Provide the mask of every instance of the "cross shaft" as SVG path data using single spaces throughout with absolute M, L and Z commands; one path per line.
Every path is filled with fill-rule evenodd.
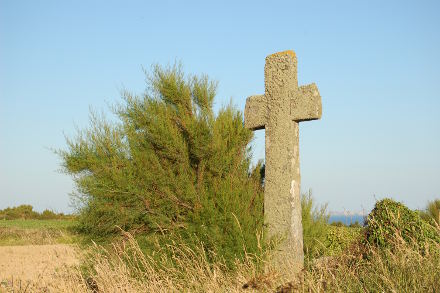
M 288 269 L 293 273 L 298 272 L 303 266 L 304 259 L 300 196 L 299 141 L 299 122 L 303 121 L 319 119 L 322 113 L 321 98 L 317 86 L 314 84 L 298 87 L 297 76 L 297 65 L 296 56 L 293 51 L 286 51 L 266 56 L 265 73 L 265 95 L 250 96 L 246 101 L 245 116 L 245 127 L 254 130 L 265 129 L 265 152 L 266 159 L 264 209 L 266 226 L 269 238 L 282 237 L 273 256 L 273 263 L 283 271 Z

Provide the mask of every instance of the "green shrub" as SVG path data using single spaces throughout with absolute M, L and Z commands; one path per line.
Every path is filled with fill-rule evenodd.
M 52 219 L 57 219 L 64 216 L 65 215 L 61 213 L 59 214 L 47 209 L 43 211 L 39 217 L 41 219 L 47 220 Z
M 0 218 L 8 220 L 17 219 L 34 219 L 38 217 L 39 215 L 37 212 L 33 211 L 33 207 L 30 205 L 21 205 L 19 206 L 10 208 L 10 207 L 0 211 Z
M 46 209 L 41 213 L 34 211 L 32 205 L 22 205 L 14 207 L 10 207 L 0 210 L 0 220 L 14 220 L 21 219 L 25 220 L 34 219 L 41 219 L 45 220 L 54 219 L 71 219 L 75 216 L 71 215 L 65 215 L 62 213 L 56 213 L 52 211 Z
M 342 227 L 347 226 L 341 221 L 335 221 L 337 222 L 333 222 L 330 224 L 331 226 Z
M 384 199 L 376 203 L 375 207 L 367 217 L 366 239 L 369 244 L 381 247 L 392 247 L 396 239 L 401 237 L 406 243 L 413 243 L 421 247 L 429 240 L 440 242 L 440 235 L 436 229 L 422 220 L 422 219 L 418 213 L 409 209 L 402 204 L 391 199 Z
M 314 263 L 304 273 L 304 279 L 297 290 L 277 292 L 440 292 L 440 243 L 426 242 L 426 248 L 423 252 L 409 243 L 400 241 L 395 243 L 392 248 L 379 247 L 370 245 L 362 246 L 354 246 L 349 249 L 344 249 L 341 254 L 328 258 L 324 258 Z
M 349 227 L 354 228 L 361 228 L 362 227 L 360 223 L 358 221 L 354 221 L 356 222 L 350 224 Z
M 421 217 L 425 220 L 429 222 L 434 225 L 440 225 L 440 199 L 436 199 L 436 200 L 428 202 L 426 209 L 423 211 L 421 211 Z
M 261 163 L 250 171 L 250 151 L 248 145 L 252 138 L 252 132 L 244 128 L 242 113 L 231 105 L 224 107 L 215 115 L 212 109 L 217 85 L 205 76 L 185 76 L 179 66 L 164 69 L 156 65 L 147 81 L 147 92 L 141 97 L 124 92 L 124 102 L 113 109 L 118 121 L 111 122 L 92 114 L 90 128 L 79 132 L 76 138 L 67 140 L 69 150 L 59 151 L 65 171 L 73 177 L 78 191 L 76 196 L 80 203 L 79 230 L 95 237 L 110 237 L 122 229 L 143 237 L 146 244 L 159 239 L 187 239 L 188 244 L 202 240 L 207 251 L 213 251 L 231 260 L 233 256 L 244 256 L 244 247 L 250 252 L 257 252 L 258 244 L 256 232 L 262 230 L 263 216 L 263 190 L 261 184 Z
M 325 255 L 338 255 L 342 253 L 348 249 L 350 245 L 360 240 L 362 235 L 363 227 L 348 227 L 344 225 L 340 226 L 331 225 L 328 230 L 325 241 Z

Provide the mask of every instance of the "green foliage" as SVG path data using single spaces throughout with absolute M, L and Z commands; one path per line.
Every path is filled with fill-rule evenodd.
M 325 243 L 326 250 L 325 251 L 325 255 L 338 255 L 342 253 L 347 250 L 350 246 L 361 238 L 363 229 L 360 227 L 348 227 L 344 225 L 340 226 L 331 225 L 328 229 L 326 236 Z
M 436 200 L 428 202 L 426 209 L 423 211 L 421 211 L 421 217 L 425 220 L 433 224 L 440 225 L 440 199 L 436 199 Z
M 112 236 L 121 229 L 146 236 L 146 243 L 162 239 L 184 238 L 190 244 L 196 239 L 203 242 L 207 251 L 213 251 L 229 259 L 243 254 L 243 246 L 251 253 L 258 250 L 256 231 L 262 230 L 263 212 L 263 190 L 261 184 L 261 163 L 250 171 L 250 151 L 247 146 L 252 138 L 252 132 L 244 128 L 242 114 L 231 105 L 221 108 L 216 116 L 213 111 L 213 104 L 216 91 L 216 83 L 209 80 L 207 76 L 185 76 L 179 65 L 166 69 L 156 66 L 147 80 L 147 92 L 141 97 L 126 92 L 122 95 L 125 101 L 113 109 L 119 121 L 112 123 L 92 113 L 90 129 L 79 131 L 77 137 L 67 140 L 69 150 L 59 151 L 65 171 L 74 178 L 78 192 L 76 197 L 80 205 L 79 228 L 82 232 L 100 237 Z
M 324 248 L 325 248 L 324 243 L 325 242 L 328 229 L 328 223 L 329 215 L 327 211 L 327 205 L 316 206 L 310 190 L 309 192 L 302 195 L 301 199 L 302 217 L 304 249 L 305 255 L 309 258 L 313 258 L 323 254 Z
M 366 238 L 367 242 L 373 245 L 381 247 L 392 247 L 395 241 L 396 237 L 401 237 L 405 242 L 415 244 L 420 247 L 424 247 L 425 243 L 430 240 L 440 243 L 440 235 L 436 229 L 432 226 L 423 221 L 418 213 L 409 209 L 402 204 L 391 199 L 384 199 L 376 203 L 375 207 L 367 217 L 367 221 Z
M 322 256 L 331 256 L 340 254 L 350 247 L 350 245 L 359 240 L 362 234 L 363 229 L 359 224 L 348 227 L 341 222 L 339 222 L 328 224 L 329 216 L 327 209 L 327 205 L 316 205 L 315 201 L 312 195 L 311 190 L 307 193 L 302 195 L 301 199 L 304 247 L 305 258 L 309 261 Z
M 331 226 L 342 227 L 347 226 L 341 221 L 335 221 L 337 222 L 333 222 L 330 224 Z
M 0 218 L 3 219 L 9 220 L 14 219 L 29 219 L 36 218 L 40 215 L 37 212 L 33 211 L 33 207 L 30 205 L 21 205 L 19 206 L 10 208 L 10 207 L 7 208 L 3 210 L 0 210 Z
M 16 207 L 9 207 L 0 211 L 0 219 L 5 220 L 12 220 L 21 219 L 25 220 L 32 219 L 41 219 L 45 220 L 54 219 L 63 219 L 72 218 L 72 216 L 67 216 L 62 213 L 56 213 L 52 211 L 46 209 L 41 213 L 34 211 L 32 205 L 21 205 Z
M 362 227 L 360 223 L 358 221 L 354 221 L 356 222 L 350 224 L 349 227 L 356 228 L 361 228 Z

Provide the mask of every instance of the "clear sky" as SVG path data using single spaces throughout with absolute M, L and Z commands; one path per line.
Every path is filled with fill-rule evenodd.
M 315 82 L 319 87 L 323 104 L 322 120 L 301 123 L 300 130 L 302 190 L 312 189 L 318 203 L 328 202 L 330 211 L 369 211 L 376 200 L 388 196 L 403 202 L 412 208 L 423 208 L 428 200 L 440 197 L 440 1 L 230 1 L 40 1 L 0 0 L 0 208 L 26 203 L 34 205 L 38 211 L 46 208 L 69 212 L 69 194 L 74 188 L 70 178 L 58 172 L 60 161 L 50 148 L 66 148 L 64 135 L 74 136 L 76 124 L 80 129 L 88 125 L 89 106 L 100 111 L 119 101 L 122 88 L 141 94 L 145 88 L 143 68 L 149 69 L 154 62 L 165 65 L 181 60 L 187 73 L 205 73 L 220 82 L 215 109 L 231 101 L 242 110 L 247 96 L 264 92 L 264 61 L 267 54 L 292 48 L 298 56 L 298 75 L 300 84 Z M 254 159 L 264 158 L 264 131 L 258 131 L 254 143 Z

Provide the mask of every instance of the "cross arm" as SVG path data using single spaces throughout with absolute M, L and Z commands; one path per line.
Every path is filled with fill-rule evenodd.
M 254 96 L 247 97 L 246 103 L 244 117 L 245 115 L 245 127 L 249 129 L 254 130 L 264 129 L 266 123 L 267 111 L 267 98 L 263 95 L 258 95 Z
M 303 121 L 320 119 L 322 114 L 322 108 L 321 97 L 317 85 L 313 83 L 308 85 L 302 86 L 299 87 L 299 91 L 291 96 L 291 112 L 292 120 L 297 121 Z

